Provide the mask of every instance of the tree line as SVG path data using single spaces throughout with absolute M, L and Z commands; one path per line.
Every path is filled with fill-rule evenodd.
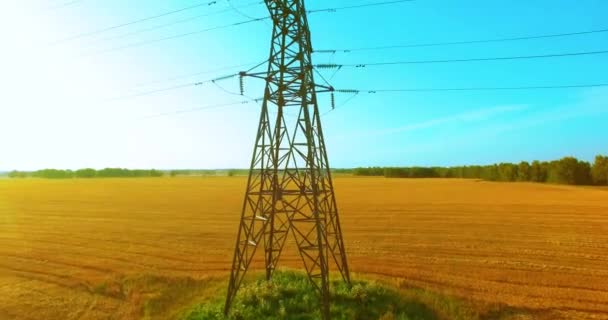
M 578 185 L 608 185 L 608 156 L 597 155 L 593 163 L 581 161 L 573 157 L 565 157 L 559 160 L 551 161 L 535 161 L 531 163 L 524 161 L 517 164 L 511 163 L 502 163 L 482 166 L 478 165 L 447 167 L 362 167 L 351 169 L 332 169 L 333 174 L 352 174 L 358 176 L 383 176 L 389 178 L 458 178 L 481 179 L 492 181 L 522 181 Z M 29 177 L 55 179 L 88 178 L 160 177 L 166 174 L 173 177 L 178 176 L 202 176 L 219 175 L 224 176 L 247 175 L 249 170 L 241 169 L 207 170 L 173 170 L 166 172 L 154 169 L 148 170 L 134 170 L 118 168 L 107 168 L 99 170 L 88 168 L 77 170 L 67 170 L 45 169 L 32 172 L 18 171 L 12 171 L 7 174 L 9 178 L 25 178 Z
M 168 171 L 168 175 L 172 177 L 185 176 L 244 176 L 248 175 L 249 171 L 248 169 L 181 169 L 177 170 L 172 170 Z
M 13 178 L 23 178 L 32 177 L 36 178 L 57 179 L 84 178 L 109 178 L 130 177 L 134 178 L 141 177 L 160 177 L 164 175 L 163 171 L 153 169 L 149 170 L 135 170 L 119 168 L 108 168 L 97 170 L 89 168 L 84 168 L 86 169 L 72 170 L 44 169 L 31 172 L 17 171 L 13 171 L 9 172 L 8 177 Z
M 389 178 L 459 178 L 482 179 L 492 181 L 521 181 L 578 185 L 608 185 L 608 156 L 597 155 L 593 164 L 571 157 L 565 157 L 559 160 L 551 161 L 535 161 L 531 163 L 524 161 L 517 164 L 511 163 L 503 163 L 481 166 L 477 165 L 469 166 L 443 167 L 362 167 L 351 170 L 353 174 L 359 176 L 383 176 Z

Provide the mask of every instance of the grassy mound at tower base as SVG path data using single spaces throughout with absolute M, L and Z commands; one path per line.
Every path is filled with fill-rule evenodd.
M 271 282 L 260 279 L 255 281 L 245 282 L 239 291 L 229 316 L 223 316 L 223 296 L 204 304 L 197 305 L 185 314 L 184 320 L 247 320 L 280 319 L 309 320 L 321 319 L 319 300 L 317 292 L 313 289 L 306 275 L 301 273 L 289 271 L 276 272 Z M 356 319 L 409 320 L 416 320 L 439 319 L 434 311 L 422 302 L 402 296 L 397 290 L 376 282 L 354 281 L 350 287 L 342 281 L 331 281 L 331 311 L 332 319 L 352 320 Z

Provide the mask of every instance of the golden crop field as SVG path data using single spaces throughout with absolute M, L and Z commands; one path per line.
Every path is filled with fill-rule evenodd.
M 466 180 L 422 179 L 418 180 L 374 178 L 338 177 L 335 182 L 350 269 L 358 274 L 398 278 L 403 285 L 425 288 L 481 303 L 503 304 L 517 310 L 528 310 L 552 319 L 608 319 L 608 189 L 520 183 L 497 183 Z M 218 290 L 229 271 L 246 180 L 242 177 L 193 178 L 172 178 L 65 180 L 0 180 L 0 319 L 136 319 L 154 316 L 142 311 L 141 306 L 171 285 L 187 288 L 196 287 L 189 296 L 175 296 L 166 305 L 192 299 L 206 290 Z M 281 263 L 285 266 L 300 267 L 296 249 L 288 243 Z M 210 276 L 221 279 L 206 286 Z M 147 286 L 136 289 L 144 280 Z M 171 313 L 163 310 L 164 318 Z

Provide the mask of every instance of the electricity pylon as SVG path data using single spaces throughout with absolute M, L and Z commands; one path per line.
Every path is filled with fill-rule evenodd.
M 262 74 L 247 74 L 266 80 L 266 86 L 238 233 L 224 312 L 228 314 L 233 301 L 258 247 L 264 246 L 266 277 L 269 281 L 278 264 L 280 256 L 289 233 L 293 234 L 306 271 L 313 287 L 319 292 L 323 319 L 329 319 L 329 259 L 333 260 L 344 281 L 350 284 L 350 278 L 321 123 L 317 100 L 316 86 L 333 92 L 333 88 L 315 85 L 311 60 L 312 50 L 310 32 L 303 0 L 264 0 L 273 23 L 271 48 L 267 72 Z

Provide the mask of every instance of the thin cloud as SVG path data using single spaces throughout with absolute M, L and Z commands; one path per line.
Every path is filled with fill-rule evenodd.
M 490 108 L 486 108 L 438 118 L 428 120 L 416 123 L 413 123 L 398 127 L 380 130 L 375 130 L 363 132 L 358 132 L 356 136 L 366 137 L 375 136 L 381 136 L 427 129 L 448 124 L 460 123 L 479 122 L 487 120 L 494 117 L 505 113 L 516 112 L 524 110 L 528 107 L 527 106 L 521 105 L 508 105 L 504 106 L 499 106 Z M 348 135 L 349 139 L 354 136 Z
M 474 131 L 452 136 L 449 141 L 451 147 L 462 147 L 467 145 L 480 143 L 479 137 L 484 137 L 484 140 L 489 141 L 509 133 L 524 130 L 528 130 L 542 127 L 543 125 L 570 120 L 583 117 L 602 116 L 608 113 L 608 89 L 604 88 L 594 88 L 585 90 L 581 95 L 579 101 L 575 103 L 556 107 L 532 114 L 528 114 L 524 117 L 514 121 L 492 124 Z M 409 152 L 417 151 L 422 152 L 434 151 L 445 147 L 440 141 L 435 144 L 431 144 L 427 143 L 418 145 L 411 145 L 407 147 Z
M 584 91 L 581 96 L 580 101 L 576 103 L 562 106 L 531 115 L 531 116 L 523 119 L 499 126 L 493 126 L 481 134 L 495 134 L 542 126 L 546 124 L 568 120 L 577 118 L 604 114 L 608 112 L 608 89 L 604 88 L 592 88 Z

